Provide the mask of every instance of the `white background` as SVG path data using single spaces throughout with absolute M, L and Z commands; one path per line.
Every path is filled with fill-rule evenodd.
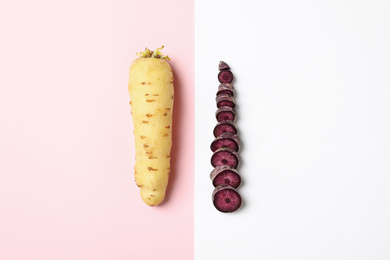
M 196 101 L 195 217 L 195 260 L 238 259 L 300 259 L 355 259 L 390 259 L 390 9 L 390 1 L 248 1 L 216 1 L 196 0 Z M 211 195 L 213 188 L 209 179 L 212 135 L 215 124 L 215 95 L 218 85 L 217 76 L 220 59 L 229 64 L 236 78 L 235 82 L 239 136 L 242 143 L 240 172 L 244 182 L 239 190 L 245 203 L 240 210 L 231 214 L 220 213 L 212 206 Z

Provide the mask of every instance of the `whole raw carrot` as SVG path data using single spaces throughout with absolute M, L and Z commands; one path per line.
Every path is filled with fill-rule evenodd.
M 160 51 L 164 46 L 153 52 L 147 49 L 143 52 L 136 54 L 140 57 L 133 61 L 130 67 L 128 88 L 130 99 L 134 129 L 136 163 L 134 169 L 135 180 L 140 189 L 141 198 L 147 205 L 154 206 L 159 204 L 164 200 L 170 172 L 170 157 L 172 142 L 172 117 L 174 97 L 173 75 L 172 70 L 167 60 L 171 60 L 166 56 L 162 55 Z

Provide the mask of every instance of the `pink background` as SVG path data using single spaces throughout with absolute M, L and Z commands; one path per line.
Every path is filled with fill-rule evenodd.
M 0 5 L 0 235 L 0 259 L 138 259 L 194 259 L 193 223 L 194 219 L 194 44 L 194 2 L 174 0 L 162 1 L 93 1 L 89 0 L 31 1 L 21 0 Z M 173 170 L 166 200 L 163 205 L 152 208 L 145 205 L 141 200 L 133 176 L 134 156 L 132 128 L 127 88 L 128 68 L 136 53 L 146 48 L 154 49 L 165 44 L 164 53 L 170 55 L 176 81 L 176 96 L 174 124 Z

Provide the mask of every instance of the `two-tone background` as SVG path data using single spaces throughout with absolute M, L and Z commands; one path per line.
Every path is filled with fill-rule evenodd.
M 160 260 L 263 259 L 271 260 L 292 259 L 367 259 L 386 260 L 390 258 L 390 95 L 390 4 L 386 1 L 303 1 L 207 1 L 203 0 L 129 1 L 69 1 L 20 0 L 0 2 L 0 260 L 70 260 L 77 259 Z M 171 180 L 164 205 L 152 208 L 143 204 L 133 178 L 134 154 L 131 117 L 127 90 L 128 68 L 136 53 L 146 48 L 154 49 L 165 44 L 164 52 L 170 56 L 176 82 L 173 160 Z M 221 214 L 211 204 L 212 187 L 209 178 L 211 153 L 209 146 L 213 139 L 217 69 L 220 59 L 228 63 L 236 77 L 237 124 L 242 145 L 240 170 L 244 183 L 239 189 L 244 201 L 243 207 L 235 214 Z

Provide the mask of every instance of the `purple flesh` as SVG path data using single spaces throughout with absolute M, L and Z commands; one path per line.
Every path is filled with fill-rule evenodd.
M 221 84 L 220 84 L 218 88 L 217 95 L 223 94 L 227 94 L 231 96 L 234 96 L 234 89 L 232 85 L 228 83 L 223 83 Z
M 213 133 L 214 133 L 214 137 L 217 137 L 223 134 L 224 133 L 228 132 L 233 134 L 237 134 L 237 128 L 233 121 L 225 120 L 224 121 L 220 121 L 215 127 Z
M 218 166 L 210 173 L 210 177 L 212 181 L 214 187 L 216 187 L 220 185 L 225 185 L 223 184 L 229 185 L 235 188 L 239 187 L 241 183 L 241 178 L 239 174 L 236 169 L 229 167 L 231 166 L 224 165 L 222 166 Z
M 233 80 L 233 74 L 230 70 L 226 69 L 225 70 L 221 70 L 218 74 L 218 79 L 220 83 L 231 83 Z
M 225 165 L 227 165 L 233 168 L 237 168 L 239 161 L 238 155 L 235 151 L 228 148 L 220 148 L 214 152 L 211 158 L 211 165 L 214 167 Z
M 221 148 L 228 148 L 238 152 L 239 148 L 239 143 L 237 135 L 234 134 L 229 132 L 225 132 L 220 135 L 211 143 L 210 148 L 213 152 Z
M 228 90 L 222 90 L 217 92 L 218 96 L 220 94 L 225 94 L 229 95 L 234 96 L 234 91 Z
M 234 121 L 235 119 L 235 113 L 233 109 L 234 108 L 228 107 L 220 107 L 216 112 L 216 118 L 218 122 L 222 121 L 231 120 L 229 121 Z
M 223 61 L 220 61 L 218 69 L 220 70 L 229 69 L 230 69 L 229 65 Z
M 235 106 L 235 104 L 234 103 L 230 101 L 225 100 L 217 103 L 217 107 L 228 106 L 234 108 Z
M 234 108 L 235 108 L 235 102 L 233 96 L 226 94 L 219 94 L 220 95 L 217 95 L 216 102 L 218 109 L 219 107 L 228 106 Z
M 215 208 L 221 212 L 226 213 L 230 213 L 235 211 L 240 208 L 241 204 L 241 198 L 238 192 L 232 187 L 228 185 L 220 185 L 215 188 L 213 192 L 212 198 Z

